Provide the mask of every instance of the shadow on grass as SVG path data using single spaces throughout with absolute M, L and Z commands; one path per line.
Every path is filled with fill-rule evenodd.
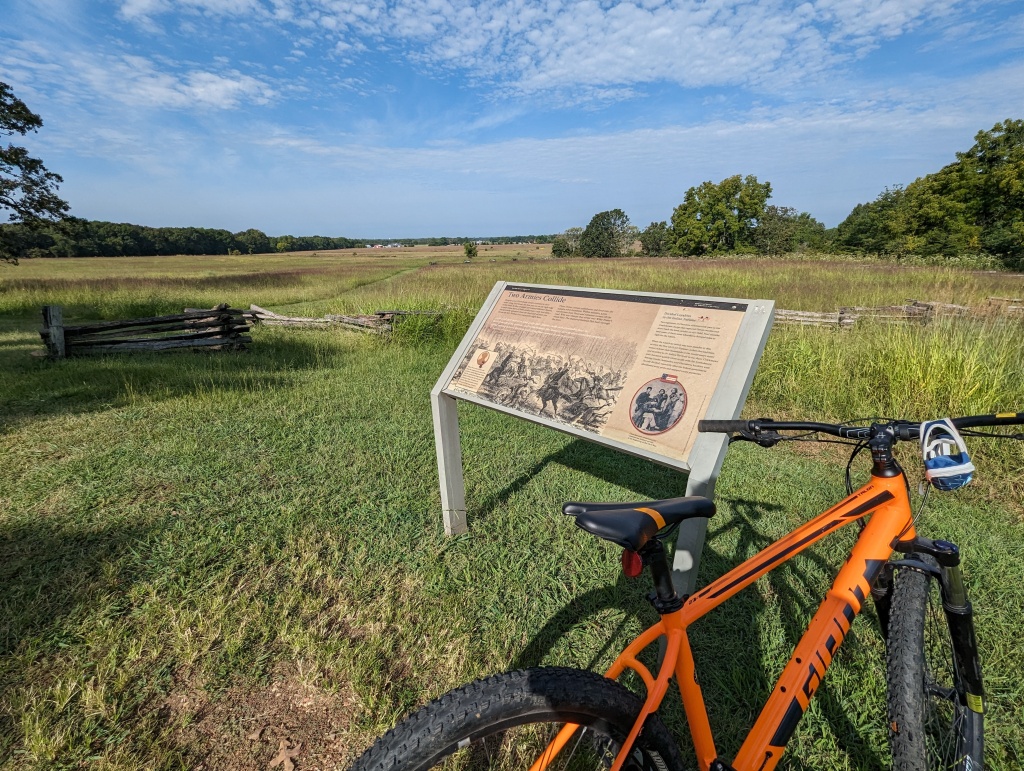
M 109 601 L 104 590 L 114 590 L 122 595 L 130 578 L 123 573 L 126 559 L 141 540 L 151 535 L 155 529 L 149 525 L 132 527 L 120 522 L 104 527 L 80 528 L 35 522 L 7 527 L 0 531 L 0 656 L 11 655 L 23 639 L 30 637 L 51 639 L 62 619 L 71 614 L 87 616 L 94 599 Z
M 267 336 L 252 343 L 249 351 L 237 352 L 195 351 L 109 355 L 56 361 L 26 356 L 23 341 L 0 343 L 0 433 L 10 432 L 19 425 L 34 419 L 99 411 L 143 399 L 149 404 L 195 393 L 198 389 L 224 391 L 256 391 L 276 388 L 288 383 L 290 372 L 327 367 L 323 348 L 315 337 L 287 336 Z M 347 355 L 356 355 L 354 351 L 335 349 L 329 354 L 329 367 L 344 366 Z
M 620 452 L 583 440 L 575 440 L 561 449 L 546 456 L 503 488 L 487 498 L 471 514 L 473 521 L 485 521 L 488 515 L 505 506 L 509 500 L 528 485 L 549 464 L 553 463 L 574 469 L 601 479 L 611 484 L 631 490 L 639 498 L 654 500 L 685 495 L 687 473 L 667 468 L 639 458 L 624 455 Z
M 20 654 L 23 662 L 27 647 L 32 658 L 48 658 L 80 642 L 83 624 L 94 623 L 99 608 L 115 613 L 124 608 L 125 599 L 111 604 L 111 595 L 126 599 L 131 585 L 140 578 L 127 569 L 133 548 L 155 531 L 153 525 L 127 526 L 122 522 L 101 527 L 71 527 L 42 522 L 5 527 L 0 533 L 0 658 L 5 662 L 0 668 L 0 703 L 9 703 L 14 691 L 32 686 L 29 672 L 11 667 L 11 657 Z M 0 710 L 0 738 L 0 750 L 19 734 L 10 710 Z
M 715 623 L 701 619 L 691 628 L 691 642 L 713 725 L 738 714 L 760 711 L 761 703 L 753 703 L 750 693 L 766 699 L 774 684 L 769 673 L 751 664 L 749 656 L 722 646 L 725 637 L 740 649 L 758 652 L 765 650 L 759 618 L 766 607 L 762 593 L 749 588 L 728 601 L 728 611 L 715 611 Z M 649 589 L 649 578 L 636 582 L 621 574 L 615 584 L 583 593 L 550 617 L 512 664 L 515 669 L 540 665 L 561 639 L 588 620 L 611 608 L 626 612 L 617 628 L 608 630 L 608 639 L 587 665 L 588 670 L 610 657 L 612 644 L 624 647 L 623 631 L 633 618 L 647 626 L 657 621 L 652 608 L 641 598 Z M 732 514 L 728 520 L 712 520 L 706 539 L 709 544 L 731 534 L 729 554 L 706 547 L 701 564 L 699 585 L 705 585 L 745 561 L 747 556 L 770 546 L 778 538 L 757 525 L 766 515 L 781 512 L 782 506 L 743 499 L 721 500 Z M 811 550 L 803 554 L 810 564 L 799 566 L 791 560 L 765 577 L 776 598 L 785 637 L 785 649 L 780 656 L 791 655 L 824 594 L 820 581 L 811 576 L 811 571 L 833 577 L 838 567 Z M 850 706 L 826 676 L 816 694 L 819 708 L 837 743 L 857 767 L 880 768 L 885 763 L 850 716 Z M 684 746 L 688 732 L 678 704 L 674 710 L 669 703 L 680 699 L 672 688 L 665 706 L 676 715 L 666 721 Z M 723 745 L 735 752 L 751 725 L 734 726 L 730 723 Z M 682 493 L 666 487 L 644 485 L 638 489 L 653 498 Z M 847 646 L 856 639 L 866 620 L 861 620 L 848 635 Z M 790 768 L 811 771 L 812 767 L 790 757 Z M 555 453 L 538 466 L 563 454 Z M 521 478 L 512 486 L 526 484 Z M 648 648 L 648 658 L 653 659 L 653 652 Z

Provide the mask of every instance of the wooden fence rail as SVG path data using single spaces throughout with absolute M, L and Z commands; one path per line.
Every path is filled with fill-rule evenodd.
M 861 319 L 870 319 L 878 321 L 903 322 L 911 321 L 926 322 L 938 317 L 959 316 L 989 315 L 993 312 L 992 301 L 1000 298 L 990 298 L 989 307 L 976 309 L 965 306 L 944 303 L 922 302 L 908 299 L 904 305 L 872 307 L 845 307 L 836 312 L 813 312 L 775 309 L 775 323 L 780 324 L 824 326 L 833 326 L 841 328 L 850 328 Z M 1004 304 L 995 308 L 996 312 L 1011 314 L 1015 313 L 1015 306 Z M 1007 299 L 1008 303 L 1017 301 Z
M 164 316 L 94 323 L 70 326 L 65 326 L 61 306 L 44 306 L 43 311 L 44 326 L 39 332 L 51 357 L 56 358 L 106 353 L 169 350 L 187 348 L 202 348 L 214 350 L 242 350 L 250 341 L 248 324 L 241 311 L 223 304 L 211 309 L 188 309 L 183 313 Z
M 1003 313 L 1011 315 L 1019 315 L 1024 314 L 1024 298 L 988 297 L 989 306 Z
M 439 312 L 423 311 L 386 310 L 378 311 L 371 315 L 352 315 L 330 314 L 320 317 L 303 317 L 282 315 L 252 304 L 250 310 L 245 312 L 245 317 L 256 323 L 281 326 L 324 328 L 338 325 L 349 328 L 378 333 L 390 332 L 400 318 L 410 315 L 440 315 Z

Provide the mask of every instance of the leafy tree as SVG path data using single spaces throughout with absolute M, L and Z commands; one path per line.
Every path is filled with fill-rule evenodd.
M 897 220 L 896 212 L 903 204 L 905 192 L 901 185 L 885 188 L 875 201 L 863 204 L 858 204 L 837 228 L 837 243 L 844 248 L 864 253 L 887 254 L 897 249 L 898 235 L 894 227 Z
M 573 227 L 568 229 L 562 234 L 569 248 L 569 256 L 574 257 L 580 256 L 580 245 L 582 236 L 584 229 L 580 227 Z
M 552 242 L 552 256 L 556 258 L 562 258 L 571 256 L 570 248 L 566 238 L 558 234 Z
M 1024 261 L 1024 120 L 1007 120 L 996 124 L 991 131 L 980 131 L 975 137 L 975 145 L 965 153 L 958 153 L 954 198 L 964 205 L 969 222 L 980 229 L 979 246 L 987 252 L 999 256 L 1009 263 Z
M 797 212 L 795 208 L 767 205 L 759 218 L 753 233 L 753 239 L 759 253 L 773 255 L 796 251 L 821 250 L 827 246 L 827 235 L 825 226 L 806 212 Z
M 582 233 L 580 239 L 580 252 L 583 257 L 617 257 L 628 253 L 636 230 L 631 226 L 627 215 L 620 208 L 596 214 Z
M 273 246 L 268 236 L 262 231 L 251 227 L 250 229 L 234 234 L 233 238 L 243 253 L 254 254 L 260 254 L 273 251 Z M 224 252 L 213 252 L 216 253 L 226 253 Z
M 641 250 L 644 255 L 654 257 L 664 256 L 669 250 L 669 243 L 668 238 L 669 232 L 667 224 L 664 220 L 660 222 L 653 222 L 639 234 L 639 239 L 641 243 Z
M 771 194 L 771 183 L 759 183 L 755 176 L 734 175 L 723 180 L 718 184 L 708 181 L 687 190 L 683 203 L 676 207 L 672 216 L 671 248 L 674 253 L 688 255 L 728 252 L 754 248 L 753 232 Z
M 580 243 L 584 228 L 574 227 L 568 229 L 563 233 L 554 237 L 552 241 L 552 256 L 557 258 L 570 257 L 576 257 L 580 256 Z
M 620 255 L 631 255 L 636 253 L 635 244 L 639 238 L 640 230 L 635 226 L 629 224 L 618 234 L 619 248 Z
M 478 256 L 478 248 L 476 243 L 468 240 L 463 243 L 465 256 L 468 260 Z
M 37 228 L 62 217 L 69 208 L 68 204 L 57 195 L 56 189 L 63 180 L 59 175 L 48 171 L 40 160 L 30 156 L 25 148 L 9 144 L 5 147 L 0 143 L 0 213 L 7 212 L 7 221 L 20 223 L 29 228 Z M 37 131 L 43 125 L 41 118 L 16 97 L 8 84 L 0 81 L 0 137 Z M 25 247 L 24 230 L 3 228 L 0 232 L 0 260 L 14 262 Z
M 796 226 L 793 238 L 793 250 L 798 252 L 809 251 L 825 252 L 831 250 L 831 237 L 830 232 L 823 223 L 819 221 L 807 212 L 800 212 L 796 217 Z

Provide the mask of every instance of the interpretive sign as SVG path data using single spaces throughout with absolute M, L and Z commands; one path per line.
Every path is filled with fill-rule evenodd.
M 562 429 L 591 438 L 613 439 L 666 461 L 684 466 L 696 435 L 696 425 L 718 383 L 748 304 L 739 302 L 513 285 L 504 288 L 443 391 L 531 418 L 548 418 Z
M 466 528 L 455 398 L 473 402 L 692 473 L 696 449 L 708 448 L 709 437 L 695 431 L 700 418 L 737 418 L 770 327 L 773 302 L 507 283 L 498 282 L 433 391 L 435 427 L 446 530 L 458 533 Z M 705 486 L 712 483 L 725 450 L 719 434 L 716 455 Z

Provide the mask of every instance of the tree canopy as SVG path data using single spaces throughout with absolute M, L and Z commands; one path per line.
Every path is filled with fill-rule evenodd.
M 283 235 L 271 237 L 254 228 L 233 234 L 225 229 L 186 227 L 166 227 L 156 228 L 126 223 L 115 223 L 66 217 L 62 222 L 31 227 L 18 223 L 0 225 L 0 239 L 18 244 L 19 254 L 30 257 L 145 256 L 262 253 L 273 251 L 306 251 L 356 248 L 366 242 L 340 237 Z
M 632 242 L 636 236 L 636 230 L 631 226 L 628 216 L 619 208 L 595 214 L 580 236 L 580 252 L 583 257 L 618 257 L 627 254 L 631 251 Z
M 572 227 L 555 237 L 552 242 L 552 256 L 557 258 L 568 257 L 576 257 L 580 256 L 580 241 L 583 233 L 583 229 L 579 227 Z
M 658 257 L 667 253 L 669 249 L 669 229 L 666 221 L 653 222 L 639 234 L 639 238 L 641 245 L 641 251 L 645 256 Z
M 670 248 L 673 253 L 685 255 L 699 255 L 721 252 L 730 252 L 744 247 L 754 250 L 753 232 L 771 194 L 770 182 L 759 183 L 755 176 L 733 175 L 716 184 L 708 180 L 686 191 L 683 203 L 676 207 L 671 217 Z
M 36 226 L 41 222 L 59 220 L 69 208 L 68 204 L 57 195 L 56 189 L 63 180 L 58 174 L 48 171 L 40 160 L 29 155 L 25 148 L 11 144 L 0 144 L 0 214 L 7 213 L 7 221 L 20 223 L 27 228 Z M 26 134 L 42 127 L 42 119 L 30 110 L 25 103 L 16 97 L 8 84 L 0 81 L 0 137 Z M 0 231 L 0 260 L 15 261 L 24 247 L 23 239 L 14 239 L 15 233 Z
M 233 239 L 240 247 L 239 251 L 250 254 L 258 254 L 267 253 L 273 251 L 275 246 L 264 232 L 255 228 L 251 228 L 234 234 Z
M 886 188 L 875 201 L 858 205 L 837 229 L 837 245 L 851 250 L 894 255 L 934 255 L 989 254 L 1011 266 L 1024 264 L 1024 120 L 1007 120 L 996 124 L 990 131 L 979 131 L 970 150 L 956 154 L 957 160 L 936 172 L 917 179 L 906 187 Z
M 811 250 L 821 251 L 828 248 L 828 235 L 824 224 L 818 221 L 807 212 L 799 212 L 791 207 L 767 205 L 759 217 L 753 232 L 753 242 L 759 254 L 774 255 Z

